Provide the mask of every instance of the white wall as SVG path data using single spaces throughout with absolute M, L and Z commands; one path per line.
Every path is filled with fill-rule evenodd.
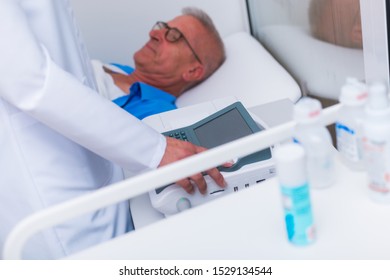
M 148 38 L 148 33 L 150 29 L 157 20 L 167 21 L 180 14 L 183 7 L 190 6 L 195 6 L 204 10 L 210 15 L 222 36 L 225 36 L 238 31 L 249 31 L 245 0 L 129 0 L 70 0 L 73 6 L 75 15 L 79 25 L 91 57 L 99 59 L 105 62 L 115 62 L 133 65 L 132 54 L 137 50 L 144 45 Z

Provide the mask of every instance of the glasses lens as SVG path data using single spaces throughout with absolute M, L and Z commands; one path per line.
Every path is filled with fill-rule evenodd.
M 176 29 L 168 29 L 167 33 L 166 34 L 166 39 L 171 42 L 175 42 L 179 40 L 182 36 L 182 34 Z
M 156 22 L 153 27 L 152 30 L 160 30 L 166 28 L 167 28 L 167 24 L 163 22 Z
M 196 59 L 202 64 L 201 60 L 199 58 L 187 40 L 181 32 L 176 28 L 171 28 L 168 24 L 164 22 L 159 21 L 153 26 L 152 30 L 158 30 L 167 29 L 165 36 L 166 40 L 170 42 L 175 42 L 182 38 L 183 38 L 185 42 L 191 50 L 193 53 Z

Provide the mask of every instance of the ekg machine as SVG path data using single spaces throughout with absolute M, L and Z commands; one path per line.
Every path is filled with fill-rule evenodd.
M 218 168 L 223 174 L 227 183 L 226 187 L 222 188 L 215 184 L 213 180 L 207 175 L 204 176 L 208 186 L 207 193 L 203 195 L 196 189 L 195 194 L 189 194 L 178 185 L 173 184 L 159 188 L 149 192 L 149 194 L 152 206 L 166 216 L 169 216 L 211 200 L 225 194 L 235 192 L 239 190 L 261 182 L 271 177 L 275 174 L 275 169 L 272 157 L 271 149 L 267 148 L 258 152 L 237 159 L 233 159 L 234 164 L 229 168 L 220 166 Z M 229 142 L 260 131 L 264 129 L 264 126 L 256 123 L 248 112 L 240 102 L 236 102 L 191 125 L 169 131 L 163 132 L 164 135 L 191 142 L 197 145 L 210 149 Z

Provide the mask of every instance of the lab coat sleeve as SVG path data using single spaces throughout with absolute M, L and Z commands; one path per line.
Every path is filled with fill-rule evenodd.
M 9 0 L 2 0 L 0 12 L 0 32 L 1 36 L 0 51 L 0 96 L 10 104 L 72 140 L 101 156 L 116 163 L 130 171 L 137 172 L 150 168 L 155 168 L 159 163 L 165 150 L 166 142 L 164 137 L 109 101 L 99 96 L 95 91 L 84 85 L 72 75 L 61 68 L 52 60 L 45 46 L 37 38 L 29 27 L 27 18 L 17 1 Z

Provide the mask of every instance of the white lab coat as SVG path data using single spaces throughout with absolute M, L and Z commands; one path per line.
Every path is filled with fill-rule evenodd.
M 5 238 L 15 224 L 27 215 L 49 206 L 93 191 L 123 178 L 123 173 L 119 166 L 134 172 L 140 172 L 157 166 L 161 159 L 166 145 L 165 139 L 160 134 L 144 125 L 125 111 L 98 95 L 94 90 L 94 81 L 88 56 L 81 42 L 68 0 L 0 0 L 0 198 L 0 249 L 2 250 Z M 130 217 L 128 205 L 126 202 L 92 213 L 45 231 L 31 239 L 26 246 L 24 258 L 58 258 L 121 234 L 128 230 Z

